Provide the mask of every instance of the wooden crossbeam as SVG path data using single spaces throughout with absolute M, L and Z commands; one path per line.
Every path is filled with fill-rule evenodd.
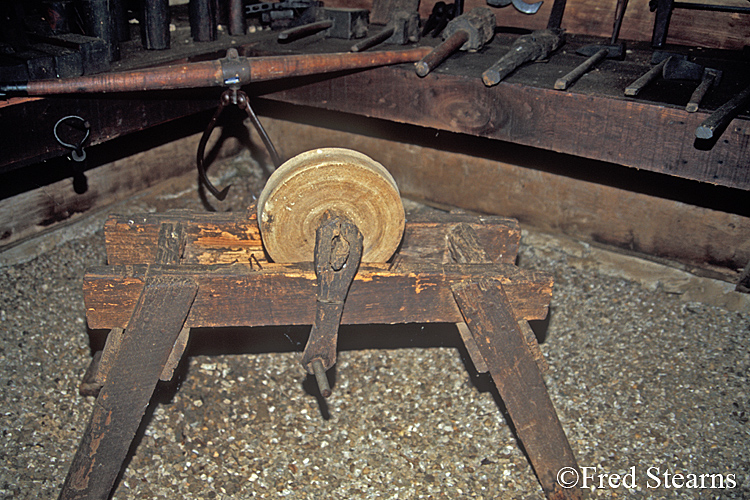
M 84 297 L 89 328 L 96 329 L 125 327 L 148 276 L 157 275 L 192 278 L 199 286 L 199 292 L 184 326 L 192 327 L 303 325 L 312 324 L 315 312 L 316 277 L 311 263 L 293 265 L 267 264 L 260 270 L 257 265 L 243 264 L 206 266 L 186 265 L 145 265 L 100 267 L 89 270 L 84 277 Z M 464 321 L 451 293 L 451 285 L 470 279 L 493 277 L 501 282 L 517 317 L 529 320 L 546 318 L 552 291 L 553 279 L 549 273 L 526 271 L 509 264 L 461 264 L 447 265 L 424 263 L 398 266 L 398 270 L 389 270 L 390 264 L 362 266 L 352 284 L 343 313 L 342 324 L 377 324 L 459 322 Z

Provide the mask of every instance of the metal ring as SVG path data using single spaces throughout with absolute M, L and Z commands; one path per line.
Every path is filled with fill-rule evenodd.
M 89 137 L 91 132 L 90 124 L 80 116 L 74 115 L 68 115 L 57 121 L 53 128 L 53 134 L 58 143 L 62 146 L 73 150 L 72 156 L 73 160 L 80 162 L 84 161 L 86 157 L 86 154 L 82 147 Z M 71 144 L 64 141 L 58 136 L 58 128 L 64 121 L 71 120 L 78 120 L 81 122 L 86 133 L 82 139 L 76 144 Z

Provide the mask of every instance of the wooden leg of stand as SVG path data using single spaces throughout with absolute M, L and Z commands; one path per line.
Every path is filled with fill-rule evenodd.
M 99 499 L 106 500 L 109 496 L 160 376 L 191 307 L 197 291 L 197 286 L 193 280 L 164 277 L 153 277 L 148 279 L 135 307 L 108 376 L 95 402 L 91 418 L 73 461 L 59 497 L 60 500 L 84 499 L 89 500 Z
M 576 487 L 567 490 L 558 484 L 557 477 L 559 471 L 569 467 L 579 472 L 578 466 L 549 396 L 538 366 L 527 346 L 506 296 L 499 281 L 488 279 L 457 284 L 452 287 L 453 294 L 480 351 L 486 362 L 493 380 L 496 385 L 543 489 L 548 499 L 581 499 L 581 490 Z

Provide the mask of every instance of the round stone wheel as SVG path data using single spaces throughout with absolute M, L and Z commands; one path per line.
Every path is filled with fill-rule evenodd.
M 405 216 L 398 188 L 392 176 L 382 165 L 360 152 L 341 148 L 323 148 L 302 153 L 284 163 L 271 175 L 258 200 L 257 209 L 263 245 L 274 263 L 313 262 L 316 231 L 327 216 L 344 217 L 356 225 L 363 236 L 362 262 L 385 262 L 394 254 L 403 236 Z

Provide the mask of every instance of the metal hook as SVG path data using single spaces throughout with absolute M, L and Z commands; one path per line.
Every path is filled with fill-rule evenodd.
M 237 105 L 240 109 L 244 109 L 258 132 L 268 152 L 275 167 L 281 166 L 281 161 L 277 151 L 258 118 L 250 106 L 248 97 L 246 93 L 236 88 L 230 88 L 222 93 L 219 106 L 209 123 L 200 140 L 197 153 L 197 165 L 199 176 L 201 181 L 209 192 L 220 201 L 225 199 L 231 186 L 226 187 L 220 191 L 210 181 L 206 173 L 204 162 L 205 147 L 212 132 L 215 127 L 219 117 L 226 106 L 232 104 Z
M 221 113 L 228 103 L 230 98 L 227 93 L 231 91 L 225 91 L 221 97 L 219 106 L 206 128 L 199 142 L 197 153 L 197 166 L 200 180 L 209 192 L 220 201 L 225 199 L 231 185 L 226 187 L 220 191 L 211 183 L 207 176 L 204 164 L 204 155 L 207 142 L 214 128 Z
M 55 138 L 61 146 L 71 149 L 71 158 L 77 162 L 83 162 L 86 158 L 86 153 L 83 149 L 83 145 L 89 138 L 91 131 L 89 122 L 76 115 L 70 115 L 64 117 L 57 121 L 53 128 L 53 133 Z M 62 140 L 58 134 L 58 126 L 68 120 L 77 120 L 81 122 L 80 127 L 73 124 L 77 122 L 68 123 L 70 127 L 85 131 L 84 137 L 76 144 L 71 144 Z

